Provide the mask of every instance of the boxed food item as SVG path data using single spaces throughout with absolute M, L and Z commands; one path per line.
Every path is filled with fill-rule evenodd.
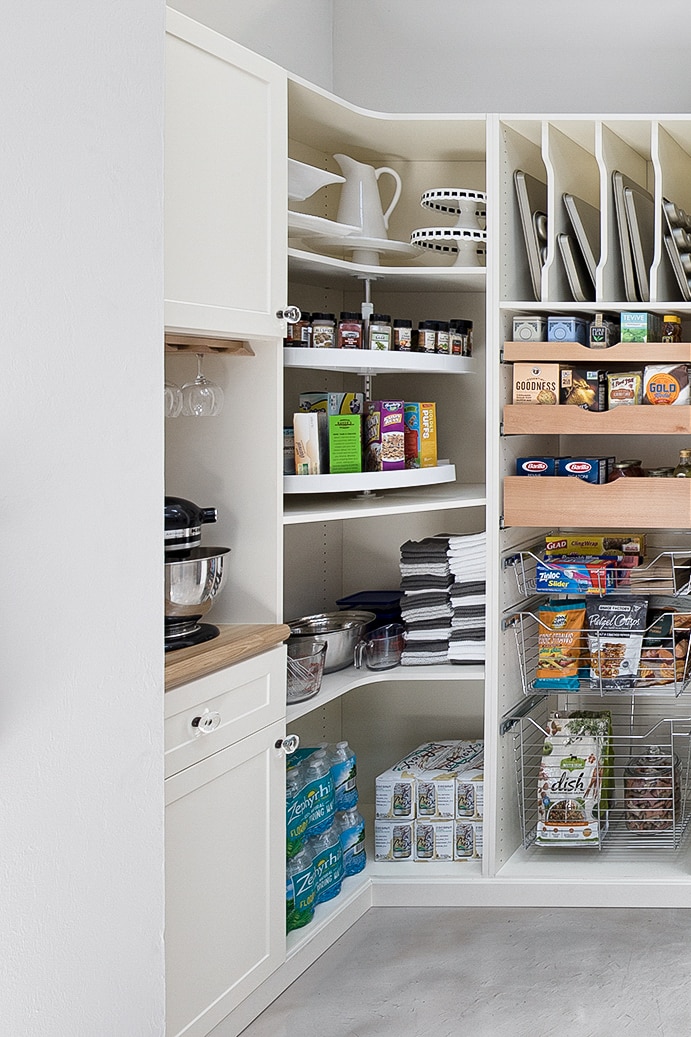
M 608 477 L 608 458 L 557 458 L 557 476 L 577 477 L 586 482 L 601 484 L 606 482 Z
M 436 820 L 453 819 L 457 808 L 457 777 L 462 774 L 464 784 L 473 784 L 476 790 L 473 810 L 479 809 L 483 801 L 482 792 L 476 794 L 482 780 L 484 743 L 480 741 L 450 740 L 424 743 L 375 779 L 375 816 L 381 820 L 410 819 L 417 817 Z
M 292 427 L 284 427 L 283 432 L 284 453 L 283 456 L 283 475 L 292 475 L 296 474 L 295 463 L 295 449 L 294 428 Z
M 545 317 L 536 315 L 532 316 L 513 317 L 513 341 L 545 341 L 547 336 L 547 321 Z
M 556 461 L 554 457 L 539 457 L 530 457 L 518 458 L 516 462 L 516 475 L 523 476 L 554 476 L 556 473 Z
M 337 474 L 358 473 L 362 471 L 362 416 L 357 414 L 328 415 L 329 451 L 329 469 L 331 474 Z
M 657 314 L 634 311 L 623 311 L 620 315 L 620 342 L 661 342 L 662 318 Z
M 404 436 L 405 432 L 404 411 L 404 402 L 387 400 L 381 401 L 368 400 L 365 404 L 365 469 L 369 472 L 397 470 L 405 468 Z
M 404 433 L 405 467 L 411 469 L 437 467 L 437 457 L 436 404 L 411 402 L 404 405 L 404 413 L 405 429 Z
M 588 342 L 588 322 L 582 318 L 567 316 L 549 316 L 547 323 L 547 340 L 559 342 L 577 342 L 585 346 Z
M 389 821 L 376 819 L 374 827 L 375 861 L 413 860 L 414 833 L 414 821 Z
M 325 392 L 305 392 L 299 394 L 299 410 L 304 411 L 325 411 L 329 416 L 333 415 L 364 414 L 364 394 L 350 392 L 336 393 L 323 391 Z
M 609 410 L 621 405 L 638 405 L 642 403 L 642 373 L 638 370 L 621 373 L 608 373 L 607 377 L 608 389 L 607 405 Z
M 607 407 L 607 372 L 603 370 L 579 367 L 562 366 L 560 372 L 560 404 L 573 405 L 592 411 L 604 411 Z
M 545 551 L 547 555 L 560 555 L 564 554 L 600 556 L 604 555 L 621 554 L 628 551 L 643 557 L 646 552 L 646 534 L 629 532 L 625 533 L 607 533 L 603 534 L 587 532 L 587 533 L 570 534 L 562 533 L 548 534 L 545 538 Z
M 575 555 L 570 557 L 551 558 L 547 561 L 538 561 L 536 568 L 536 591 L 540 593 L 590 593 L 603 594 L 610 593 L 615 589 L 616 579 L 616 568 L 620 559 L 616 557 L 592 557 Z
M 413 859 L 417 861 L 452 861 L 454 856 L 454 821 L 431 821 L 415 820 L 414 825 Z
M 456 774 L 455 787 L 455 818 L 462 818 L 478 820 L 484 817 L 484 769 L 480 767 Z
M 470 821 L 458 819 L 454 823 L 454 861 L 471 860 L 481 860 L 483 855 L 483 822 Z
M 689 387 L 689 367 L 685 364 L 662 364 L 658 365 L 646 365 L 643 372 L 643 403 L 655 405 L 675 404 L 688 405 L 691 401 L 691 395 Z
M 557 405 L 559 398 L 559 363 L 520 363 L 513 363 L 513 404 L 522 404 Z
M 326 413 L 317 411 L 309 412 L 300 411 L 294 414 L 293 419 L 294 437 L 295 471 L 296 475 L 305 475 L 326 474 L 328 470 L 328 426 Z

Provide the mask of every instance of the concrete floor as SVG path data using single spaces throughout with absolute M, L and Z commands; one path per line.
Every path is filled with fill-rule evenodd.
M 483 908 L 472 909 L 378 908 L 372 909 L 244 1031 L 242 1037 L 464 1037 L 547 1037 L 567 1033 L 572 1037 L 686 1037 L 691 1033 L 691 910 L 572 909 L 556 907 L 552 910 Z

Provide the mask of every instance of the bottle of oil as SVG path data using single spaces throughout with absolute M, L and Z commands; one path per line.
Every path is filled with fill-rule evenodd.
M 682 449 L 680 452 L 679 462 L 674 471 L 674 477 L 680 477 L 691 478 L 691 449 Z

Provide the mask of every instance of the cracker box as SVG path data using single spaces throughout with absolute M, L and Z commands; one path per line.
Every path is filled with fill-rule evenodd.
M 643 383 L 641 371 L 629 371 L 618 373 L 609 372 L 607 377 L 608 385 L 608 409 L 623 405 L 638 405 L 642 403 L 642 393 Z
M 608 458 L 576 458 L 558 458 L 556 475 L 560 476 L 577 477 L 586 482 L 599 484 L 607 482 L 608 474 Z
M 364 410 L 364 394 L 357 393 L 304 392 L 299 395 L 299 410 L 304 411 L 324 411 L 330 416 L 334 415 L 363 414 Z
M 452 861 L 454 848 L 454 820 L 434 821 L 416 820 L 414 824 L 413 839 L 413 859 L 417 861 Z
M 405 468 L 404 434 L 405 430 L 403 401 L 383 400 L 385 401 L 365 401 L 365 469 L 369 472 L 400 470 Z
M 293 414 L 295 465 L 295 474 L 302 475 L 327 474 L 328 470 L 328 431 L 327 416 L 325 412 L 301 412 Z
M 536 457 L 518 458 L 516 462 L 516 475 L 523 476 L 554 476 L 556 473 L 556 461 L 554 457 Z
M 691 401 L 691 394 L 689 388 L 689 367 L 685 364 L 662 364 L 658 365 L 648 365 L 644 368 L 643 377 L 643 403 L 653 405 L 689 405 Z
M 513 341 L 545 341 L 547 336 L 547 319 L 541 316 L 531 315 L 531 316 L 513 317 Z
M 625 342 L 661 342 L 662 321 L 660 315 L 634 311 L 622 311 L 620 317 L 620 341 Z
M 375 861 L 386 861 L 413 860 L 414 835 L 414 821 L 389 821 L 376 819 L 374 827 Z
M 404 412 L 405 430 L 404 435 L 405 467 L 411 469 L 437 467 L 436 403 L 412 403 L 404 404 Z
M 549 363 L 513 363 L 513 394 L 512 398 L 514 404 L 530 404 L 557 405 L 559 396 L 559 364 Z
M 339 474 L 358 473 L 362 471 L 362 416 L 357 414 L 328 415 L 329 437 L 329 469 L 331 474 Z
M 483 822 L 470 821 L 459 819 L 454 822 L 454 861 L 473 860 L 481 860 L 483 853 Z
M 583 318 L 564 316 L 549 316 L 547 323 L 547 340 L 551 342 L 577 342 L 585 346 L 588 344 L 588 323 Z
M 560 372 L 560 403 L 566 405 L 574 405 L 592 411 L 604 411 L 607 407 L 607 373 L 603 370 L 579 367 L 562 366 Z

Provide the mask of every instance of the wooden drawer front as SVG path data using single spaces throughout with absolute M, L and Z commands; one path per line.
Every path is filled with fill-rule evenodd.
M 277 720 L 284 718 L 286 705 L 285 692 L 286 649 L 282 645 L 270 651 L 169 691 L 165 696 L 165 775 L 169 776 L 230 745 Z

